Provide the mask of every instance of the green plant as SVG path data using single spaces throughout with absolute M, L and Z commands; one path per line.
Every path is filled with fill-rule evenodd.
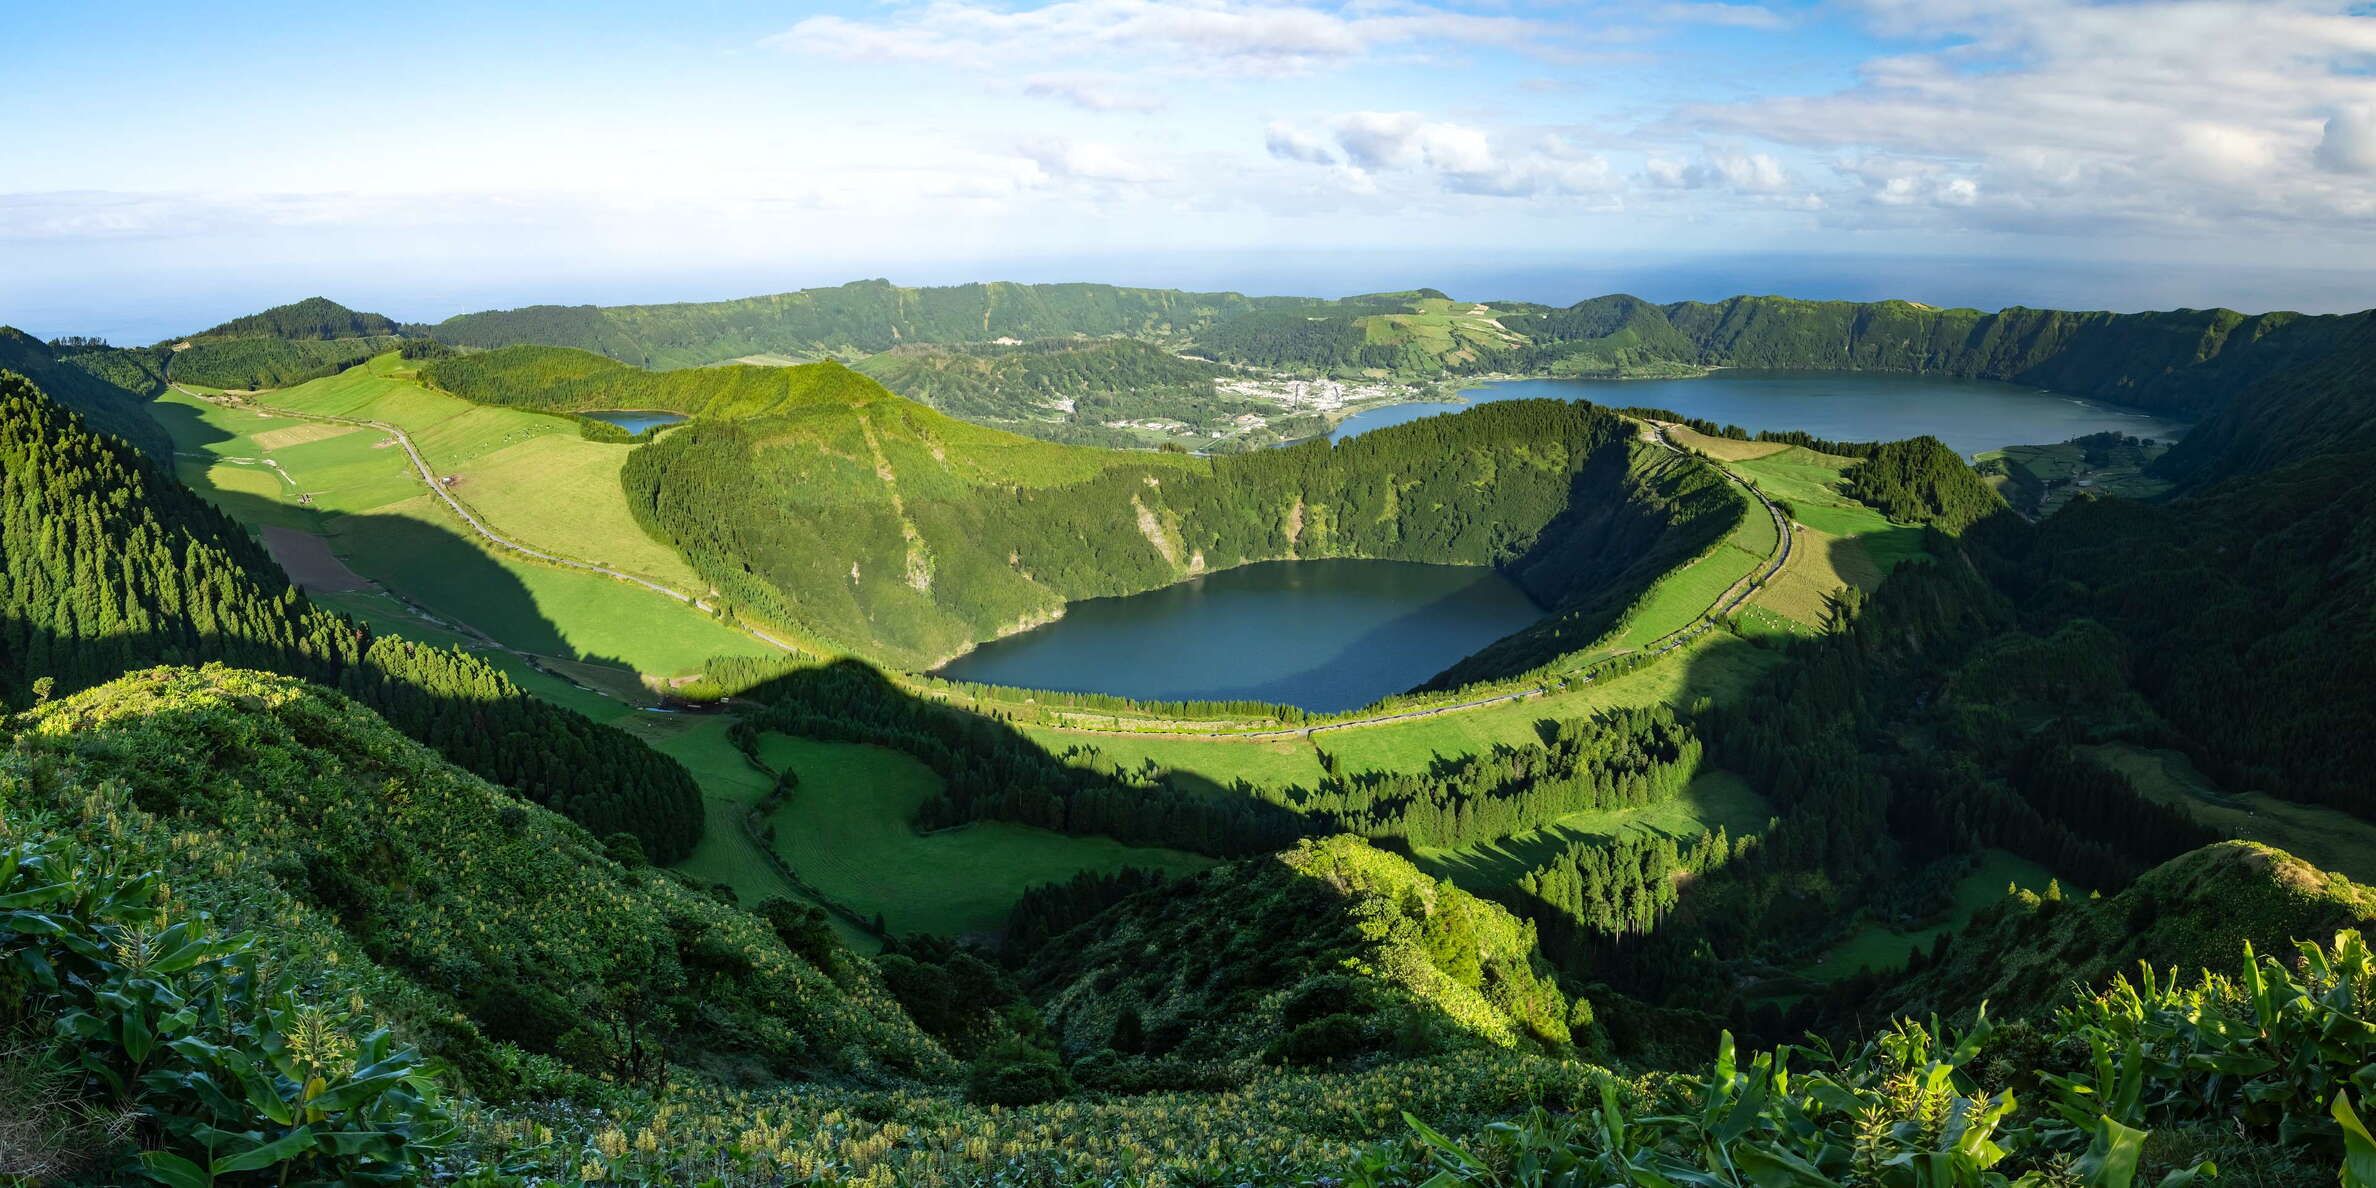
M 158 1182 L 185 1188 L 269 1173 L 284 1182 L 399 1183 L 416 1177 L 415 1159 L 449 1145 L 456 1133 L 430 1069 L 415 1050 L 398 1046 L 388 1030 L 368 1024 L 359 995 L 337 1002 L 333 988 L 301 985 L 252 934 L 214 936 L 206 916 L 176 906 L 156 872 L 127 873 L 114 854 L 47 837 L 0 851 L 0 991 L 49 1018 L 91 1104 L 138 1115 L 139 1168 Z

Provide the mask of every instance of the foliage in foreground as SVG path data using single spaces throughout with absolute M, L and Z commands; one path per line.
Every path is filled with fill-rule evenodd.
M 912 1026 L 869 968 L 832 946 L 792 948 L 786 924 L 733 910 L 656 867 L 617 864 L 587 831 L 444 762 L 346 698 L 285 677 L 214 668 L 150 670 L 18 716 L 15 736 L 0 752 L 0 839 L 63 835 L 113 847 L 128 862 L 168 872 L 178 898 L 235 928 L 269 933 L 282 963 L 315 962 L 360 976 L 374 1006 L 482 1096 L 507 1101 L 576 1093 L 593 1077 L 640 1083 L 664 1078 L 670 1063 L 736 1077 L 940 1075 L 951 1062 Z
M 301 981 L 258 934 L 217 935 L 207 914 L 173 898 L 157 872 L 128 874 L 119 854 L 52 835 L 0 848 L 0 1022 L 45 1036 L 37 1072 L 67 1085 L 72 1104 L 48 1102 L 53 1117 L 46 1143 L 0 1147 L 0 1178 L 92 1174 L 112 1183 L 141 1172 L 174 1188 L 200 1188 L 219 1179 L 276 1178 L 283 1183 L 404 1183 L 418 1177 L 417 1159 L 451 1145 L 458 1132 L 427 1063 L 368 1013 L 361 996 Z
M 2072 1185 L 2113 1188 L 2153 1182 L 2172 1188 L 2227 1167 L 2249 1184 L 2323 1184 L 2340 1164 L 2345 1185 L 2376 1183 L 2376 1148 L 2355 1109 L 2376 1087 L 2376 957 L 2357 931 L 2345 931 L 2330 946 L 2300 941 L 2294 965 L 2246 952 L 2239 977 L 2203 973 L 2190 983 L 2148 967 L 2068 1006 L 2044 1024 L 1978 1025 L 1960 1036 L 1904 1020 L 1846 1060 L 1823 1048 L 1783 1047 L 1740 1065 L 1728 1034 L 1712 1071 L 1671 1085 L 1674 1106 L 1649 1114 L 1628 1111 L 1606 1085 L 1600 1109 L 1559 1116 L 1542 1109 L 1486 1128 L 1475 1143 L 1456 1143 L 1414 1118 L 1409 1145 L 1369 1153 L 1349 1178 L 1354 1185 L 1541 1185 L 1570 1184 L 1807 1186 L 1863 1184 L 1925 1188 Z

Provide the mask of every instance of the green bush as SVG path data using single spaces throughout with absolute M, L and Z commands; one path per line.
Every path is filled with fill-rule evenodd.
M 428 1065 L 367 1017 L 360 996 L 341 998 L 333 987 L 299 985 L 252 934 L 213 936 L 207 916 L 174 905 L 155 872 L 126 874 L 109 855 L 53 838 L 20 843 L 0 854 L 0 998 L 45 1019 L 62 1042 L 58 1055 L 77 1078 L 81 1108 L 135 1116 L 137 1160 L 122 1165 L 175 1188 L 193 1188 L 244 1175 L 308 1183 L 403 1183 L 419 1178 L 416 1161 L 449 1145 L 457 1134 Z
M 2329 946 L 2301 941 L 2294 966 L 2247 951 L 2240 977 L 2204 973 L 2190 983 L 2147 967 L 2062 1011 L 2045 1027 L 1977 1025 L 1958 1040 L 1938 1026 L 1902 1021 L 1853 1056 L 1785 1046 L 1740 1067 L 1728 1033 L 1709 1074 L 1676 1079 L 1664 1112 L 1629 1115 L 1606 1082 L 1600 1110 L 1561 1117 L 1539 1109 L 1518 1120 L 1486 1127 L 1479 1142 L 1460 1145 L 1406 1114 L 1413 1138 L 1369 1152 L 1346 1176 L 1347 1185 L 1522 1186 L 1564 1184 L 1821 1186 L 1863 1184 L 1902 1188 L 2124 1188 L 2153 1181 L 2170 1188 L 2216 1172 L 2210 1153 L 2250 1161 L 2253 1183 L 2332 1183 L 2330 1168 L 2342 1165 L 2345 1186 L 2376 1184 L 2376 1147 L 2351 1102 L 2376 1088 L 2376 958 L 2358 932 L 2345 931 Z M 2015 1058 L 2050 1066 L 2017 1074 Z
M 1010 1107 L 1036 1104 L 1064 1096 L 1071 1089 L 1071 1081 L 1055 1054 L 1014 1037 L 991 1046 L 972 1065 L 967 1096 L 979 1103 Z

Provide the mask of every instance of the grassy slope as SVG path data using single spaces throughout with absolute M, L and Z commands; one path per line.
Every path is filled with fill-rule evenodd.
M 335 966 L 371 989 L 375 1007 L 410 1039 L 479 1073 L 492 1073 L 490 1037 L 542 1045 L 520 1023 L 523 997 L 555 1003 L 645 979 L 657 987 L 708 952 L 739 953 L 740 967 L 700 966 L 682 992 L 698 997 L 702 1012 L 671 1035 L 672 1054 L 691 1061 L 705 1048 L 742 1061 L 765 1058 L 784 1071 L 883 1057 L 928 1072 L 948 1064 L 864 971 L 836 981 L 783 947 L 765 926 L 649 870 L 618 867 L 583 828 L 454 767 L 348 699 L 287 677 L 210 667 L 142 671 L 35 710 L 0 754 L 0 841 L 25 828 L 79 834 L 136 868 L 162 867 L 177 900 L 216 911 L 230 928 L 264 930 L 300 971 Z
M 711 655 L 765 653 L 771 649 L 663 596 L 601 576 L 538 564 L 484 545 L 423 491 L 405 455 L 367 427 L 320 437 L 318 423 L 171 394 L 158 401 L 158 415 L 175 437 L 179 477 L 250 525 L 274 524 L 324 535 L 355 570 L 523 650 L 601 659 L 659 675 L 695 670 Z M 565 420 L 512 410 L 476 407 L 398 379 L 393 356 L 385 356 L 362 368 L 262 398 L 274 407 L 404 425 L 435 469 L 466 478 L 457 490 L 490 525 L 526 544 L 599 561 L 692 585 L 683 561 L 644 534 L 628 515 L 616 475 L 629 447 L 583 441 Z
M 1915 949 L 1927 949 L 1941 933 L 1961 932 L 1979 912 L 2003 898 L 2009 885 L 2033 892 L 2043 891 L 2053 875 L 2039 864 L 1999 850 L 1987 851 L 1974 869 L 1957 880 L 1952 895 L 1953 906 L 1945 918 L 1920 929 L 1902 930 L 1871 921 L 1798 972 L 1819 982 L 1830 982 L 1863 970 L 1902 969 Z
M 2136 789 L 2147 798 L 2178 807 L 2204 824 L 2228 836 L 2274 846 L 2363 883 L 2376 884 L 2376 825 L 2330 807 L 2280 799 L 2259 792 L 2227 793 L 2202 774 L 2185 755 L 2174 751 L 2149 749 L 2128 744 L 2109 744 L 2085 748 L 2094 759 L 2129 777 Z
M 497 531 L 529 546 L 606 564 L 681 589 L 693 588 L 697 580 L 682 559 L 642 531 L 629 512 L 618 475 L 632 447 L 583 439 L 574 422 L 530 412 L 479 405 L 419 387 L 395 356 L 382 356 L 353 371 L 269 395 L 259 402 L 294 411 L 387 422 L 403 428 L 439 474 L 460 476 L 454 490 Z
M 1993 1017 L 2014 1017 L 2058 1003 L 2072 984 L 2097 985 L 2117 974 L 2135 975 L 2139 960 L 2184 971 L 2231 968 L 2246 941 L 2265 954 L 2289 957 L 2294 938 L 2330 938 L 2340 928 L 2366 928 L 2376 916 L 2376 892 L 2277 849 L 2233 840 L 2183 854 L 2141 876 L 2120 893 L 2095 901 L 2073 898 L 2046 904 L 2030 894 L 1996 900 L 1956 941 L 1945 960 L 1891 991 L 1878 1006 L 1887 1013 L 1960 1015 L 1986 1002 Z
M 1599 709 L 1620 705 L 1679 704 L 1704 695 L 1723 699 L 1745 688 L 1756 675 L 1779 660 L 1777 654 L 1718 633 L 1714 633 L 1643 670 L 1574 687 L 1552 695 L 1424 718 L 1323 732 L 1318 738 L 1347 772 L 1421 770 L 1436 757 L 1473 753 L 1497 744 L 1538 743 L 1537 722 L 1583 716 Z M 1217 748 L 1243 744 L 1213 743 Z
M 877 747 L 768 736 L 760 755 L 772 768 L 797 772 L 799 787 L 772 818 L 777 852 L 803 879 L 827 897 L 865 916 L 881 915 L 892 933 L 978 934 L 999 932 L 1020 892 L 1033 884 L 1061 881 L 1082 870 L 1112 870 L 1128 866 L 1184 872 L 1212 865 L 1206 857 L 1163 849 L 1127 846 L 1103 837 L 1077 837 L 1002 822 L 985 822 L 919 836 L 910 824 L 916 809 L 938 791 L 938 778 L 909 756 Z
M 1302 1012 L 1305 1019 L 1332 1009 L 1350 1011 L 1356 1032 L 1337 1052 L 1386 1049 L 1405 1044 L 1425 1050 L 1483 1046 L 1569 1050 L 1567 1004 L 1530 943 L 1532 929 L 1501 907 L 1434 880 L 1407 861 L 1350 836 L 1336 836 L 1232 865 L 1159 892 L 1135 896 L 1108 912 L 1086 944 L 1048 947 L 1024 975 L 1043 994 L 1050 1023 L 1067 1051 L 1088 1052 L 1105 1045 L 1123 1008 L 1139 1012 L 1155 1049 L 1189 1059 L 1245 1059 L 1302 1022 L 1292 1004 L 1312 991 L 1334 988 L 1332 1006 Z
M 1747 604 L 1753 618 L 1761 612 L 1787 620 L 1786 627 L 1811 628 L 1822 623 L 1825 595 L 1849 584 L 1870 591 L 1897 565 L 1923 553 L 1923 529 L 1891 522 L 1876 510 L 1840 492 L 1840 473 L 1855 461 L 1791 446 L 1727 462 L 1727 468 L 1755 483 L 1770 498 L 1788 505 L 1790 517 L 1803 527 L 1794 540 L 1793 554 L 1785 568 Z

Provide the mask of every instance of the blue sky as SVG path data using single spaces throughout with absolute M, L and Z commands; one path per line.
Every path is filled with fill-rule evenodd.
M 349 12 L 313 5 L 40 5 L 0 1 L 0 38 L 12 47 L 0 108 L 0 319 L 44 333 L 101 331 L 137 339 L 316 291 L 421 319 L 493 304 L 712 298 L 880 275 L 907 281 L 1090 279 L 1322 293 L 1429 283 L 1471 296 L 1571 300 L 1617 284 L 1662 300 L 1747 290 L 1997 304 L 2353 308 L 2376 304 L 2363 271 L 2376 264 L 2376 11 L 2367 4 L 2284 0 L 1841 0 L 1837 3 L 1187 0 L 963 0 L 822 4 L 419 4 Z

